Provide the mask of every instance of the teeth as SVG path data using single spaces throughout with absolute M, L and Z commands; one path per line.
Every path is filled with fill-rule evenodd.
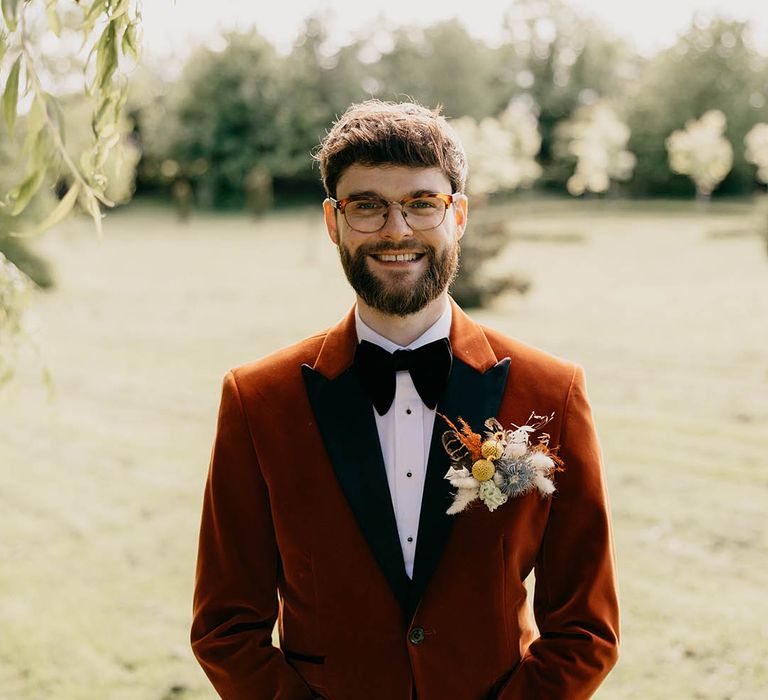
M 413 253 L 408 254 L 388 255 L 379 255 L 377 256 L 380 260 L 385 261 L 396 261 L 400 262 L 407 261 L 413 261 L 417 259 L 417 254 Z

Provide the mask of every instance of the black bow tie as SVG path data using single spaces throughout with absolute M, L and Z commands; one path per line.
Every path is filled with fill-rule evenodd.
M 397 371 L 409 370 L 414 385 L 423 402 L 431 409 L 435 408 L 444 391 L 452 363 L 452 355 L 450 343 L 446 337 L 412 350 L 398 350 L 392 353 L 371 342 L 361 341 L 358 345 L 355 353 L 354 364 L 363 385 L 379 415 L 384 415 L 390 408 L 395 395 L 396 383 L 395 375 Z

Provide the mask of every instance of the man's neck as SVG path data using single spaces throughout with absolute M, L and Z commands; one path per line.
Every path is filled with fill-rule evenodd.
M 404 316 L 398 316 L 383 313 L 367 305 L 363 300 L 358 297 L 357 304 L 361 320 L 374 331 L 396 344 L 405 347 L 418 338 L 438 320 L 444 311 L 447 303 L 447 291 L 418 312 Z

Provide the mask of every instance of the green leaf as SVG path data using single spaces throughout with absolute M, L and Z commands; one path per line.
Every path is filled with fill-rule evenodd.
M 75 182 L 51 213 L 45 219 L 32 229 L 22 232 L 13 232 L 9 235 L 17 237 L 28 237 L 35 236 L 52 227 L 58 224 L 68 216 L 77 200 L 80 190 L 80 182 Z
M 92 119 L 92 130 L 94 135 L 98 136 L 110 119 L 114 119 L 114 113 L 111 109 L 114 105 L 114 97 L 110 94 L 103 97 L 99 106 Z
M 97 66 L 96 78 L 95 82 L 101 90 L 106 87 L 115 71 L 117 67 L 118 57 L 115 26 L 114 22 L 110 22 L 100 37 L 97 47 L 97 56 L 96 60 Z
M 43 109 L 40 100 L 35 99 L 25 120 L 25 139 L 22 148 L 22 152 L 28 154 L 32 152 L 39 135 L 45 126 Z
M 50 146 L 49 135 L 46 130 L 41 130 L 38 134 L 31 155 L 33 164 L 35 168 L 44 170 L 48 169 L 50 162 Z
M 18 187 L 13 190 L 15 202 L 11 212 L 11 216 L 17 216 L 24 210 L 40 187 L 46 175 L 46 168 L 36 168 Z
M 16 30 L 17 24 L 17 8 L 20 0 L 2 0 L 2 13 L 9 30 L 12 32 Z
M 94 0 L 87 13 L 83 21 L 82 31 L 87 34 L 93 27 L 99 16 L 106 8 L 106 0 Z
M 122 39 L 122 51 L 124 55 L 131 55 L 136 60 L 138 60 L 138 55 L 136 31 L 136 26 L 133 22 L 129 23 L 124 32 Z
M 111 14 L 111 19 L 115 19 L 127 13 L 130 7 L 130 0 L 119 0 L 119 1 L 112 11 Z
M 19 55 L 13 65 L 9 74 L 3 99 L 3 108 L 5 117 L 8 127 L 9 133 L 13 135 L 16 117 L 18 96 L 18 87 L 21 64 L 21 55 Z
M 84 208 L 93 219 L 99 236 L 102 236 L 103 232 L 102 225 L 102 216 L 98 201 L 93 192 L 89 189 L 87 189 L 82 192 L 81 202 Z
M 47 113 L 53 122 L 61 140 L 62 144 L 66 143 L 65 121 L 63 112 L 58 100 L 54 96 L 49 93 L 45 93 L 45 105 Z
M 61 23 L 57 11 L 56 13 L 57 0 L 49 0 L 46 9 L 48 21 L 51 31 L 58 37 L 60 36 L 61 28 Z

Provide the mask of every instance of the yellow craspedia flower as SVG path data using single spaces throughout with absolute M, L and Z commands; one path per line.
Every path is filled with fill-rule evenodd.
M 495 467 L 491 461 L 487 459 L 479 459 L 472 465 L 472 476 L 478 481 L 482 482 L 490 480 L 493 476 L 495 472 Z
M 481 447 L 481 451 L 482 457 L 488 460 L 494 460 L 499 459 L 503 455 L 504 449 L 503 445 L 498 441 L 494 439 L 484 441 Z

